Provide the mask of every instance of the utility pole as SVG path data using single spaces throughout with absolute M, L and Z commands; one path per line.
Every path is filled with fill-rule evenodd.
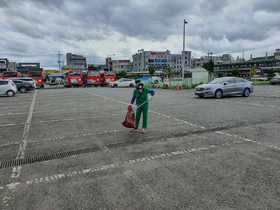
M 61 65 L 62 61 L 61 63 L 60 57 L 64 54 L 61 54 L 58 50 L 58 55 L 57 53 L 58 57 L 59 69 L 60 74 L 61 72 Z
M 183 35 L 183 52 L 182 53 L 183 57 L 183 61 L 182 76 L 182 85 L 183 83 L 184 77 L 184 73 L 185 59 L 185 24 L 187 24 L 189 23 L 185 21 L 185 18 L 184 20 Z
M 208 63 L 209 61 L 209 55 L 210 54 L 211 54 L 211 61 L 212 59 L 212 55 L 214 53 L 210 52 L 210 53 L 209 52 L 208 53 Z

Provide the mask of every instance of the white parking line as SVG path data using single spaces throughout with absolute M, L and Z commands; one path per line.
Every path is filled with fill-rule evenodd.
M 0 187 L 4 188 L 3 187 L 14 190 L 17 186 L 24 184 L 28 185 L 51 181 L 74 176 L 101 171 L 119 167 L 133 165 L 146 162 L 170 157 L 187 154 L 191 153 L 196 152 L 204 151 L 217 148 L 219 147 L 228 146 L 235 144 L 239 144 L 244 142 L 244 140 L 238 140 L 240 141 L 235 141 L 231 143 L 225 143 L 218 145 L 212 145 L 205 147 L 201 147 L 197 148 L 187 149 L 171 152 L 152 156 L 146 157 L 139 159 L 130 160 L 101 166 L 89 168 L 71 172 L 70 173 L 58 174 L 50 176 L 43 177 L 31 180 L 28 180 L 24 182 L 17 182 L 8 184 L 4 186 L 0 186 Z
M 241 139 L 247 142 L 252 142 L 252 143 L 267 147 L 274 148 L 272 149 L 280 150 L 280 148 L 273 145 L 264 143 L 249 139 L 237 136 L 238 135 L 234 135 L 219 131 L 216 131 L 215 133 L 223 135 L 225 135 Z
M 117 99 L 110 98 L 103 96 L 93 93 L 85 91 L 80 90 L 78 91 L 84 92 L 97 96 L 105 98 L 107 100 L 112 100 L 120 103 L 125 104 L 127 105 L 128 104 L 122 101 L 116 100 Z M 194 124 L 180 119 L 174 118 L 173 118 L 174 120 L 182 122 L 191 126 L 196 127 L 203 129 L 205 129 L 205 127 Z M 152 113 L 157 114 L 163 117 L 170 119 L 171 117 L 172 116 L 168 116 L 164 114 L 153 111 L 150 109 L 149 111 Z
M 280 108 L 280 106 L 271 105 L 257 104 L 260 102 L 255 103 L 251 103 L 247 102 L 249 103 L 244 102 L 234 101 L 235 104 L 236 103 L 237 103 L 245 105 L 248 105 L 252 106 L 250 105 L 254 106 L 265 107 L 276 108 Z M 232 103 L 233 101 L 227 100 L 222 100 L 229 103 Z
M 33 98 L 29 112 L 27 120 L 25 124 L 24 130 L 23 132 L 22 141 L 19 148 L 16 159 L 23 159 L 24 157 L 27 144 L 28 135 L 31 122 L 34 108 L 36 96 L 37 94 L 37 90 L 36 90 L 34 95 Z M 16 179 L 19 177 L 22 167 L 20 166 L 16 167 L 14 167 L 9 181 L 11 184 L 9 185 L 18 185 L 16 181 Z M 3 206 L 9 206 L 9 199 L 10 201 L 11 197 L 4 197 L 2 201 L 3 202 Z

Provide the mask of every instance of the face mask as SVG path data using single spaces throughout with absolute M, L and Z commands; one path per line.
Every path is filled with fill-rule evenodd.
M 143 86 L 140 86 L 137 88 L 140 93 L 142 93 L 143 89 Z

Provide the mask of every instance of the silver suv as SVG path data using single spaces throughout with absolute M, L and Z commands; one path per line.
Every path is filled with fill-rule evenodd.
M 0 79 L 0 95 L 7 95 L 9 97 L 13 97 L 17 92 L 17 88 L 13 81 L 8 79 Z

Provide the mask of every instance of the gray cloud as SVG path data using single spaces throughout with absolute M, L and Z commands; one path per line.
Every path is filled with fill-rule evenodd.
M 131 59 L 131 55 L 139 49 L 151 50 L 166 50 L 167 46 L 171 47 L 174 53 L 181 52 L 183 28 L 183 20 L 189 21 L 186 27 L 186 38 L 188 50 L 207 54 L 208 50 L 219 52 L 235 52 L 261 45 L 271 44 L 280 42 L 279 31 L 280 5 L 277 0 L 263 1 L 238 0 L 234 1 L 224 0 L 215 0 L 211 1 L 201 0 L 193 0 L 189 1 L 181 0 L 134 0 L 108 0 L 98 1 L 86 0 L 82 1 L 70 0 L 58 0 L 54 1 L 44 0 L 0 0 L 0 20 L 2 24 L 0 31 L 0 44 L 2 48 L 1 56 L 24 53 L 33 55 L 37 53 L 43 55 L 55 54 L 59 50 L 65 54 L 69 52 L 80 54 L 86 53 L 93 61 L 100 63 L 105 61 L 106 55 L 114 53 L 120 56 L 127 56 L 127 59 Z M 50 58 L 42 57 L 38 58 L 45 61 Z M 52 65 L 57 66 L 56 59 Z M 277 47 L 271 46 L 270 51 Z
M 253 6 L 254 10 L 259 11 L 264 11 L 268 12 L 279 13 L 280 9 L 280 4 L 278 0 L 271 0 L 267 1 L 259 0 L 255 0 Z

